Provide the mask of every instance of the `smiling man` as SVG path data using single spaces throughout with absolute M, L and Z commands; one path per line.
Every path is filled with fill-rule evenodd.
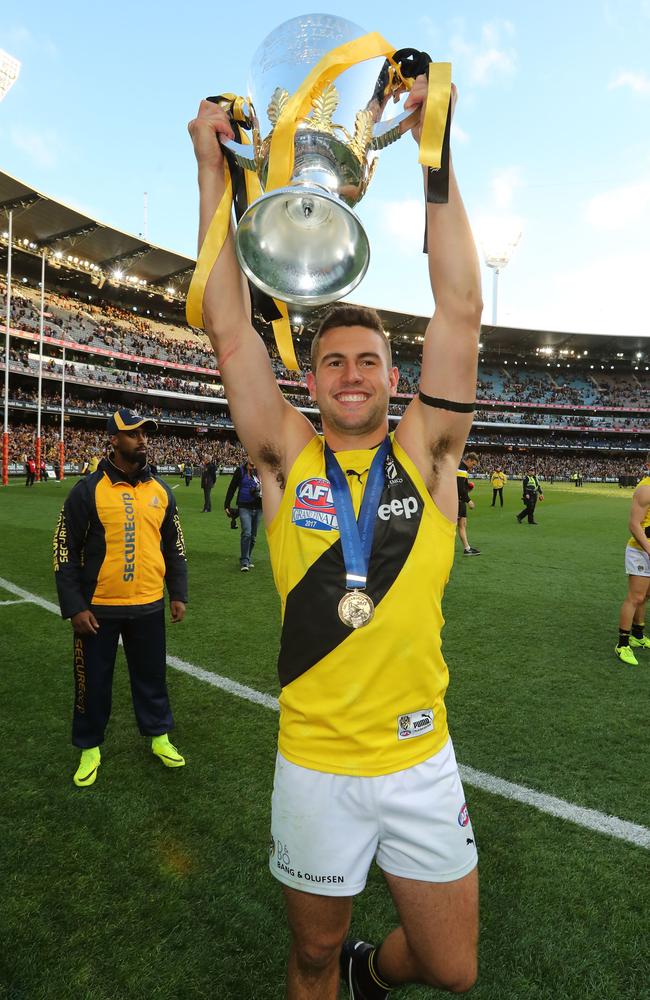
M 441 650 L 442 598 L 453 560 L 457 507 L 456 473 L 473 415 L 482 302 L 477 254 L 452 168 L 448 204 L 426 203 L 429 272 L 436 308 L 424 341 L 420 393 L 409 406 L 394 435 L 388 434 L 388 403 L 399 382 L 387 338 L 375 311 L 338 304 L 328 313 L 314 339 L 308 387 L 322 417 L 323 435 L 280 394 L 263 342 L 251 324 L 249 298 L 229 236 L 208 281 L 203 303 L 205 327 L 215 350 L 237 432 L 262 476 L 264 514 L 275 581 L 282 601 L 283 623 L 278 668 L 282 687 L 279 742 L 273 794 L 270 868 L 283 885 L 292 941 L 288 967 L 289 1000 L 317 1000 L 337 997 L 339 970 L 352 997 L 362 1000 L 382 999 L 397 985 L 414 981 L 462 993 L 477 977 L 478 885 L 474 839 L 447 725 L 444 697 L 449 677 Z M 199 171 L 201 245 L 224 190 L 223 160 L 218 136 L 233 137 L 225 111 L 205 101 L 189 126 Z M 362 891 L 374 857 L 384 874 L 402 923 L 378 946 L 348 938 L 354 896 Z M 405 106 L 424 106 L 427 79 L 418 77 Z M 420 123 L 412 130 L 419 144 Z
M 167 690 L 164 603 L 165 582 L 170 596 L 172 622 L 183 621 L 187 599 L 187 568 L 184 542 L 173 492 L 147 466 L 148 430 L 157 428 L 156 423 L 122 407 L 109 418 L 107 426 L 111 450 L 95 471 L 74 485 L 61 512 L 54 536 L 54 571 L 62 617 L 70 619 L 74 633 L 74 663 L 75 695 L 73 719 L 73 745 L 81 749 L 81 760 L 72 780 L 80 788 L 94 784 L 101 760 L 100 747 L 110 715 L 113 672 L 120 636 L 123 642 L 130 676 L 133 704 L 140 732 L 151 739 L 151 751 L 168 767 L 183 767 L 185 760 L 167 737 L 174 724 Z

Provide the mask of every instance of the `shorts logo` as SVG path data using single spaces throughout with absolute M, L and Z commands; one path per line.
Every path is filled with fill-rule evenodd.
M 281 841 L 277 840 L 277 859 L 278 865 L 290 866 L 291 864 L 290 856 L 286 845 L 283 845 Z
M 398 717 L 398 740 L 403 740 L 417 737 L 434 730 L 434 714 L 432 709 L 426 709 Z
M 464 803 L 458 815 L 458 822 L 460 827 L 464 828 L 469 825 L 469 814 L 468 809 L 466 803 Z
M 338 523 L 329 481 L 323 478 L 310 478 L 299 483 L 296 489 L 296 496 L 292 512 L 292 523 L 300 527 L 326 531 L 333 530 L 338 530 Z

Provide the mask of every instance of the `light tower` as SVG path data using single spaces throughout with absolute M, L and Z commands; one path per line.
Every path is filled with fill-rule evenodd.
M 508 263 L 522 235 L 520 231 L 510 238 L 504 237 L 495 239 L 488 243 L 483 243 L 483 252 L 486 265 L 493 270 L 493 284 L 492 325 L 497 326 L 498 278 L 501 271 Z
M 20 61 L 11 56 L 5 51 L 0 48 L 0 102 L 4 98 L 16 81 L 19 74 L 21 65 Z

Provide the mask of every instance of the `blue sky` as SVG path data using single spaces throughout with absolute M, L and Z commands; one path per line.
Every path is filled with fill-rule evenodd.
M 0 105 L 0 168 L 47 193 L 129 232 L 143 230 L 143 191 L 148 191 L 150 240 L 179 252 L 194 253 L 197 205 L 194 162 L 186 126 L 202 96 L 227 90 L 245 94 L 251 56 L 266 34 L 286 18 L 316 10 L 349 17 L 368 31 L 379 31 L 392 45 L 425 48 L 435 60 L 451 60 L 459 94 L 453 141 L 455 167 L 477 239 L 485 243 L 523 233 L 499 284 L 499 323 L 527 327 L 650 336 L 650 0 L 547 0 L 546 4 L 441 0 L 422 5 L 357 1 L 353 13 L 342 3 L 312 6 L 290 0 L 278 6 L 253 0 L 245 5 L 112 0 L 110 5 L 4 0 L 0 8 L 0 47 L 22 61 L 19 80 Z M 350 298 L 367 304 L 428 314 L 433 306 L 422 252 L 421 184 L 415 146 L 408 137 L 382 153 L 375 180 L 357 209 L 371 240 L 372 260 L 368 275 Z M 492 316 L 492 274 L 484 267 L 485 322 Z

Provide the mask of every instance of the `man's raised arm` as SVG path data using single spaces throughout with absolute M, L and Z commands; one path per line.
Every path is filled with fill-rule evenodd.
M 264 455 L 270 446 L 280 458 L 284 457 L 287 442 L 294 453 L 305 436 L 305 442 L 313 431 L 307 420 L 285 400 L 277 384 L 264 343 L 252 325 L 248 287 L 237 261 L 232 227 L 206 284 L 203 302 L 203 318 L 206 332 L 216 354 L 230 409 L 239 439 L 264 473 Z M 202 101 L 197 116 L 188 126 L 198 164 L 198 180 L 200 200 L 199 251 L 225 189 L 224 158 L 218 136 L 234 138 L 226 113 L 222 108 L 208 101 Z M 299 442 L 291 447 L 296 436 Z
M 415 397 L 398 427 L 397 437 L 436 491 L 438 482 L 439 460 L 445 459 L 451 471 L 460 459 L 472 421 L 475 396 L 482 301 L 479 262 L 471 230 L 457 184 L 453 166 L 450 160 L 448 202 L 443 204 L 426 203 L 428 263 L 431 285 L 435 301 L 435 312 L 428 326 L 423 346 L 420 391 L 425 400 Z M 424 105 L 427 91 L 426 77 L 418 77 L 404 107 Z M 451 510 L 454 504 L 455 485 L 449 492 Z M 419 143 L 420 125 L 412 130 Z M 436 457 L 433 462 L 438 468 L 432 469 L 432 452 Z M 452 105 L 457 94 L 452 87 Z

